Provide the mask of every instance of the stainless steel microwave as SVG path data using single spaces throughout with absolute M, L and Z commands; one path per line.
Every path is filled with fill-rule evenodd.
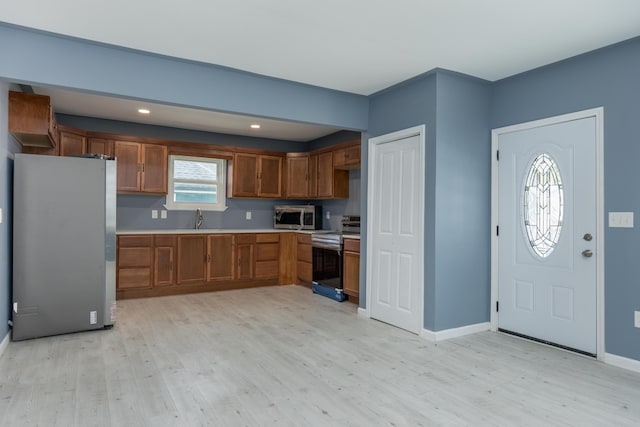
M 315 205 L 289 205 L 285 206 L 281 205 L 274 207 L 274 228 L 281 229 L 292 229 L 296 230 L 300 229 L 305 230 L 318 230 L 322 228 L 322 207 Z

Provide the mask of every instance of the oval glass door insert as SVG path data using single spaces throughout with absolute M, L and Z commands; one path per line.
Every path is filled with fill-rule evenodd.
M 525 181 L 523 198 L 524 224 L 528 240 L 535 254 L 542 258 L 546 258 L 551 254 L 558 243 L 563 223 L 563 198 L 564 198 L 562 181 L 558 166 L 552 157 L 547 153 L 543 153 L 534 159 L 530 167 Z

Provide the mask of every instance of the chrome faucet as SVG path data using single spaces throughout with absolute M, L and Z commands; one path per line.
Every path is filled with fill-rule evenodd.
M 199 229 L 203 222 L 203 216 L 202 212 L 200 208 L 199 207 L 196 211 L 195 228 L 197 230 Z

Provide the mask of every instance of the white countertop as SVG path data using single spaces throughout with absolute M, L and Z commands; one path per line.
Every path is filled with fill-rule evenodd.
M 245 233 L 290 233 L 288 232 L 309 234 L 318 233 L 328 233 L 333 231 L 331 230 L 299 230 L 277 229 L 197 229 L 149 229 L 145 230 L 119 230 L 115 233 L 118 235 L 137 235 L 160 234 L 223 234 L 228 233 L 232 234 Z

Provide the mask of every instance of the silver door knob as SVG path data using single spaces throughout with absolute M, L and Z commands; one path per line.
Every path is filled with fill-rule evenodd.
M 581 252 L 582 256 L 588 258 L 592 257 L 593 253 L 591 250 L 587 249 Z
M 593 237 L 590 233 L 586 233 L 583 237 L 584 240 L 586 241 L 590 241 L 594 238 Z

